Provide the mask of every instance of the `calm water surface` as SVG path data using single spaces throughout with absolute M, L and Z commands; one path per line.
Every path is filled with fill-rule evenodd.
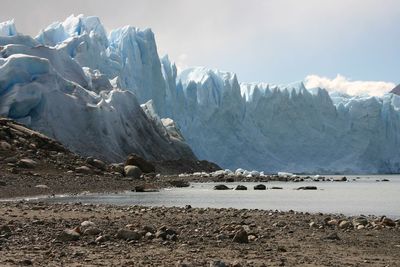
M 247 186 L 248 191 L 237 191 L 233 190 L 221 191 L 212 190 L 216 183 L 192 183 L 189 188 L 182 188 L 164 189 L 158 192 L 144 193 L 129 192 L 117 194 L 99 194 L 75 196 L 59 197 L 48 199 L 49 202 L 77 202 L 97 204 L 132 205 L 157 206 L 184 206 L 189 204 L 193 207 L 238 208 L 276 210 L 274 209 L 285 211 L 289 210 L 331 213 L 340 213 L 348 215 L 384 215 L 400 219 L 400 175 L 385 175 L 373 176 L 345 176 L 351 181 L 347 182 L 303 182 L 299 183 L 289 182 L 273 182 L 263 183 L 269 188 L 275 186 L 284 188 L 280 190 L 271 190 L 259 191 L 253 190 L 253 186 L 260 183 L 224 183 L 232 188 L 239 184 Z M 313 185 L 317 186 L 319 190 L 294 190 L 299 186 Z M 390 182 L 376 182 L 385 178 Z M 361 177 L 354 181 L 357 177 Z

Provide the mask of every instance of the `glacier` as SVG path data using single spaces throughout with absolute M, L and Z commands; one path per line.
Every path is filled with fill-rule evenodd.
M 42 45 L 39 41 L 23 35 L 8 34 L 0 37 L 0 41 L 4 46 L 0 47 L 0 115 L 10 117 L 62 142 L 74 151 L 87 156 L 92 156 L 114 162 L 124 160 L 127 155 L 133 152 L 151 160 L 177 159 L 181 158 L 196 159 L 189 146 L 185 143 L 183 138 L 168 130 L 162 123 L 158 123 L 145 113 L 133 92 L 112 86 L 110 80 L 98 71 L 82 66 L 79 61 L 72 57 L 65 48 L 68 43 L 64 42 L 59 46 Z M 76 30 L 76 24 L 70 23 L 68 25 Z M 88 27 L 95 25 L 91 22 Z M 68 30 L 67 33 L 71 34 L 72 30 Z M 73 41 L 74 37 L 66 42 Z M 7 24 L 10 29 L 14 27 Z
M 188 68 L 178 72 L 176 65 L 167 56 L 159 57 L 154 34 L 150 29 L 140 29 L 128 26 L 106 32 L 99 18 L 72 15 L 62 22 L 56 22 L 44 29 L 34 38 L 18 33 L 12 20 L 0 24 L 0 115 L 11 117 L 59 140 L 75 151 L 85 155 L 92 155 L 111 161 L 118 161 L 132 151 L 152 160 L 186 157 L 210 160 L 225 168 L 235 169 L 242 168 L 273 173 L 280 171 L 294 173 L 309 172 L 328 173 L 391 173 L 400 171 L 400 156 L 398 150 L 400 139 L 400 97 L 395 93 L 388 93 L 381 97 L 351 96 L 318 88 L 306 88 L 301 81 L 286 85 L 276 85 L 265 83 L 241 83 L 235 73 L 200 67 Z

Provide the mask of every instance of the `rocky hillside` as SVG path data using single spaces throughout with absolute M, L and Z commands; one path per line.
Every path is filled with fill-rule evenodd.
M 93 157 L 85 158 L 68 150 L 60 143 L 42 134 L 28 128 L 10 119 L 0 117 L 0 197 L 6 197 L 25 196 L 41 194 L 47 195 L 61 193 L 80 193 L 84 191 L 89 191 L 93 192 L 131 190 L 139 185 L 151 186 L 155 184 L 168 187 L 169 179 L 176 179 L 172 177 L 166 178 L 162 175 L 156 177 L 156 174 L 175 174 L 183 172 L 208 171 L 219 169 L 217 165 L 204 161 L 177 160 L 167 161 L 148 162 L 135 155 L 135 161 L 128 160 L 124 163 L 109 164 Z M 144 169 L 134 176 L 128 175 L 124 169 L 124 165 L 135 165 L 143 168 L 141 162 L 145 162 L 152 167 L 150 173 Z

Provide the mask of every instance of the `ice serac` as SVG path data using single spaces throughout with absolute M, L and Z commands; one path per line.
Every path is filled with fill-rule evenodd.
M 34 39 L 21 35 L 0 37 L 0 41 L 4 44 L 0 52 L 0 116 L 10 117 L 60 141 L 74 151 L 84 155 L 97 157 L 110 161 L 122 161 L 129 153 L 136 153 L 150 160 L 178 159 L 180 158 L 195 159 L 194 155 L 185 142 L 169 134 L 170 130 L 148 116 L 141 107 L 136 97 L 131 91 L 118 88 L 113 88 L 109 79 L 97 69 L 81 66 L 76 57 L 72 57 L 65 48 L 79 38 L 83 41 L 98 42 L 98 37 L 90 37 L 102 33 L 96 25 L 97 19 L 70 18 L 62 25 L 64 33 L 71 35 L 64 40 L 60 36 L 56 36 L 52 39 L 50 34 L 45 38 L 54 40 L 51 46 L 47 45 L 37 45 L 41 38 Z M 93 62 L 102 62 L 102 58 L 93 60 Z M 107 46 L 108 42 L 99 45 L 103 47 Z M 87 55 L 81 55 L 80 60 Z M 89 31 L 89 40 L 86 37 Z
M 1 22 L 0 25 L 0 36 L 5 37 L 9 36 L 13 36 L 17 35 L 17 31 L 15 25 L 14 20 L 10 20 L 10 21 Z

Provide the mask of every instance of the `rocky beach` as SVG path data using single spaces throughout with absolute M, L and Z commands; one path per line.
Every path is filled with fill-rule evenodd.
M 399 223 L 387 218 L 357 217 L 350 218 L 338 215 L 252 210 L 220 209 L 175 208 L 128 206 L 120 207 L 103 205 L 53 204 L 26 202 L 0 203 L 0 266 L 184 266 L 399 266 L 400 258 L 400 232 Z

